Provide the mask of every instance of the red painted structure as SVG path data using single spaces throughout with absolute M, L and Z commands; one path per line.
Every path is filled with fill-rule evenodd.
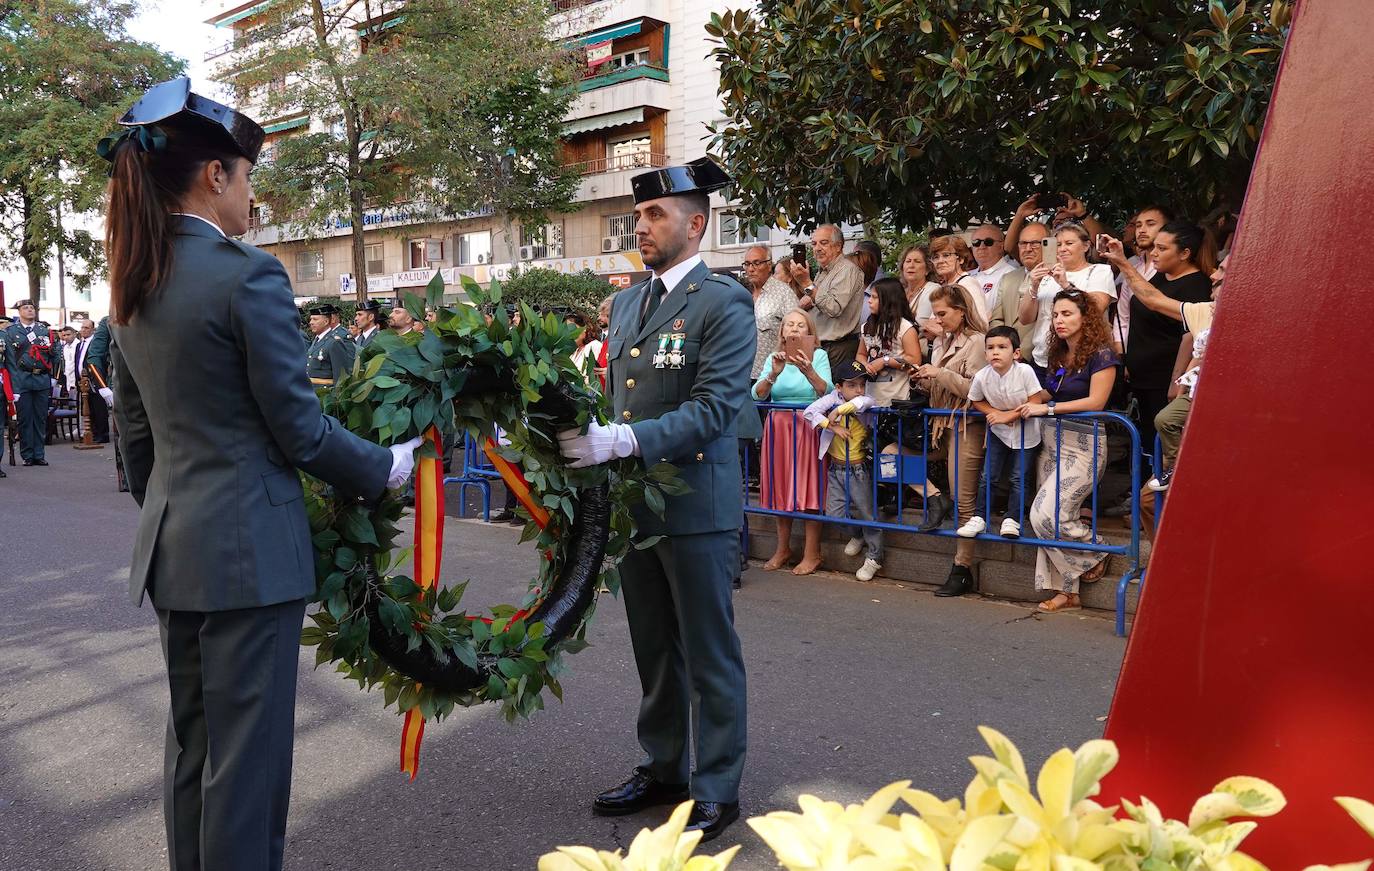
M 1261 824 L 1244 848 L 1276 871 L 1374 857 L 1374 844 L 1331 799 L 1339 794 L 1374 799 L 1374 250 L 1374 23 L 1370 0 L 1305 0 L 1295 14 L 1207 353 L 1198 402 L 1194 405 L 1106 732 L 1122 749 L 1122 764 L 1105 785 L 1104 798 L 1150 796 L 1170 815 L 1185 819 L 1194 799 L 1226 776 L 1246 773 L 1272 780 L 1289 797 L 1289 809 Z

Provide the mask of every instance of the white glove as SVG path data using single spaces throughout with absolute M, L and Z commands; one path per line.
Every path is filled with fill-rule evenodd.
M 387 481 L 387 488 L 392 489 L 400 487 L 409 479 L 414 467 L 414 452 L 425 440 L 421 437 L 416 437 L 398 445 L 394 445 L 389 448 L 392 454 L 392 465 Z
M 114 403 L 114 395 L 112 389 L 108 387 L 102 387 L 97 390 L 98 394 L 100 395 L 107 405 L 112 407 Z
M 573 428 L 559 433 L 560 452 L 573 462 L 569 465 L 575 469 L 604 463 L 614 459 L 638 455 L 639 445 L 630 425 L 615 423 L 604 425 L 592 421 L 585 435 Z

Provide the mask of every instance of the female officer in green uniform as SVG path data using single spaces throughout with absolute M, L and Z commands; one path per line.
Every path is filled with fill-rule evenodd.
M 287 275 L 274 257 L 231 238 L 247 230 L 252 195 L 248 177 L 265 133 L 252 119 L 191 92 L 188 79 L 155 85 L 121 120 L 124 130 L 101 141 L 100 153 L 111 162 L 106 245 L 110 271 L 115 411 L 130 489 L 141 508 L 131 570 L 131 597 L 138 605 L 146 593 L 157 611 L 171 694 L 164 776 L 164 808 L 173 871 L 260 871 L 281 868 L 290 786 L 298 642 L 306 601 L 315 588 L 311 540 L 297 468 L 328 482 L 341 492 L 372 501 L 407 479 L 415 444 L 388 449 L 354 436 L 322 413 L 302 367 L 296 308 Z

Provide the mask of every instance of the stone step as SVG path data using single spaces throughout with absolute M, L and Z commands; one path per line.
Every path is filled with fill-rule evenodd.
M 946 526 L 945 534 L 885 531 L 884 539 L 884 562 L 878 576 L 887 580 L 933 587 L 942 584 L 948 574 L 958 540 Z M 979 594 L 1015 601 L 1037 602 L 1049 597 L 1034 588 L 1035 547 L 1007 541 L 977 541 L 973 573 Z M 1110 556 L 1106 573 L 1099 582 L 1081 585 L 1080 594 L 1085 608 L 1115 612 L 1117 583 L 1130 567 L 1126 556 Z M 822 553 L 824 570 L 852 573 L 863 563 L 863 555 L 849 557 L 842 551 L 851 531 L 830 522 L 822 525 Z M 771 515 L 749 514 L 749 558 L 765 562 L 776 550 L 776 522 Z M 791 548 L 794 558 L 799 558 L 803 548 L 803 523 L 794 519 Z M 1125 608 L 1128 614 L 1135 613 L 1139 584 L 1130 584 Z M 1124 533 L 1103 529 L 1102 533 L 1109 541 L 1125 542 Z M 919 523 L 919 512 L 904 512 L 904 522 L 913 526 Z M 1142 540 L 1142 560 L 1148 556 L 1148 543 Z

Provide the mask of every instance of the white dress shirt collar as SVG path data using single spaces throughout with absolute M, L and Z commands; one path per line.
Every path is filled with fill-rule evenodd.
M 212 221 L 202 216 L 189 213 L 174 212 L 173 214 L 185 217 L 192 218 L 199 220 L 213 228 L 222 236 L 227 237 L 227 235 L 219 225 Z
M 655 272 L 654 276 L 661 280 L 669 294 L 683 281 L 690 272 L 704 262 L 698 253 L 668 269 L 661 274 Z

